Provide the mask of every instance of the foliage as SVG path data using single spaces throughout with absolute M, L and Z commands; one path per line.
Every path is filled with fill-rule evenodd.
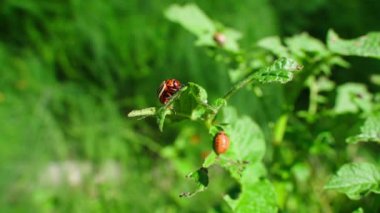
M 171 21 L 176 22 L 198 37 L 196 44 L 207 48 L 217 61 L 224 62 L 231 67 L 231 73 L 241 73 L 230 79 L 236 82 L 232 89 L 219 99 L 224 104 L 214 105 L 208 105 L 206 91 L 198 85 L 191 83 L 176 94 L 168 103 L 157 110 L 157 118 L 161 131 L 166 115 L 182 117 L 197 121 L 201 120 L 209 130 L 211 137 L 221 129 L 231 136 L 232 146 L 227 153 L 221 156 L 217 156 L 213 153 L 208 156 L 200 169 L 189 174 L 198 184 L 196 191 L 181 194 L 181 197 L 189 197 L 206 189 L 209 183 L 207 169 L 217 161 L 241 184 L 241 191 L 237 200 L 231 198 L 227 195 L 225 199 L 233 211 L 241 212 L 276 212 L 277 208 L 273 186 L 267 179 L 248 179 L 245 175 L 252 169 L 253 165 L 258 164 L 264 155 L 264 138 L 259 127 L 248 118 L 242 117 L 236 121 L 223 119 L 221 127 L 215 118 L 233 94 L 238 90 L 253 83 L 287 83 L 295 77 L 293 72 L 303 69 L 299 62 L 305 63 L 305 70 L 301 73 L 290 92 L 294 96 L 287 101 L 288 106 L 292 105 L 304 87 L 310 88 L 309 107 L 307 111 L 299 111 L 298 116 L 305 119 L 309 125 L 323 119 L 326 115 L 317 113 L 329 112 L 329 116 L 336 116 L 346 113 L 368 113 L 374 110 L 372 96 L 362 84 L 348 83 L 337 87 L 337 95 L 333 112 L 325 109 L 318 110 L 318 106 L 323 105 L 327 99 L 320 93 L 334 90 L 334 85 L 328 78 L 331 74 L 333 65 L 348 67 L 348 63 L 335 53 L 344 55 L 375 56 L 377 41 L 376 34 L 360 39 L 360 44 L 354 53 L 352 47 L 357 45 L 357 41 L 347 42 L 340 41 L 333 31 L 329 32 L 327 48 L 322 42 L 304 33 L 285 39 L 285 47 L 277 36 L 261 39 L 253 51 L 268 50 L 267 55 L 273 54 L 280 58 L 276 60 L 272 59 L 256 63 L 261 59 L 248 57 L 250 53 L 241 49 L 222 44 L 212 40 L 212 36 L 216 33 L 224 33 L 200 10 L 193 4 L 183 6 L 173 5 L 166 11 L 166 15 Z M 349 164 L 344 166 L 338 171 L 337 175 L 332 177 L 324 189 L 336 189 L 347 194 L 350 199 L 359 199 L 364 192 L 372 191 L 377 192 L 378 180 L 377 169 L 371 164 Z M 288 124 L 290 129 L 293 123 L 287 124 L 287 116 L 293 116 L 286 111 L 273 130 L 276 134 L 275 142 L 279 144 L 283 141 L 284 133 Z M 296 178 L 304 182 L 310 179 L 309 165 L 296 164 L 293 171 Z M 370 116 L 362 130 L 362 135 L 370 135 L 368 140 L 376 140 L 376 121 Z M 230 39 L 235 43 L 238 37 L 226 35 L 226 41 Z M 223 116 L 238 114 L 227 108 L 227 112 Z M 356 136 L 348 141 L 357 141 L 360 136 Z M 142 113 L 140 116 L 155 115 L 152 113 L 146 114 Z M 255 136 L 251 134 L 258 134 L 263 136 Z M 272 168 L 270 172 L 277 173 Z M 285 57 L 294 57 L 295 60 Z
M 360 199 L 362 195 L 367 194 L 372 191 L 376 193 L 380 193 L 379 189 L 380 177 L 380 171 L 375 165 L 368 163 L 353 163 L 347 164 L 342 166 L 339 170 L 336 175 L 333 176 L 325 186 L 326 189 L 334 189 L 347 194 L 351 199 Z
M 378 32 L 371 32 L 377 29 L 379 4 L 348 0 L 343 2 L 319 0 L 304 1 L 190 1 L 173 3 L 173 1 L 76 0 L 68 1 L 5 0 L 1 2 L 0 69 L 0 212 L 166 212 L 379 212 L 378 179 L 378 147 L 379 93 Z M 174 77 L 186 85 L 165 105 L 159 105 L 155 91 L 161 81 Z M 218 156 L 212 150 L 213 136 L 223 129 L 232 140 L 228 151 Z M 218 43 L 214 33 L 224 34 L 225 39 Z

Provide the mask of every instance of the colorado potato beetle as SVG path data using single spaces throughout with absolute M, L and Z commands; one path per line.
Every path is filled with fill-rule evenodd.
M 161 103 L 166 104 L 170 99 L 173 95 L 181 89 L 181 82 L 175 79 L 169 79 L 164 81 L 163 81 L 157 91 L 157 94 L 159 99 Z
M 217 155 L 225 153 L 228 149 L 230 144 L 230 140 L 228 136 L 222 131 L 221 131 L 217 133 L 214 138 L 213 147 L 214 150 Z

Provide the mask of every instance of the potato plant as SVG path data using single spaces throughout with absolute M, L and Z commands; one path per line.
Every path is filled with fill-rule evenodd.
M 238 185 L 237 196 L 227 191 L 223 197 L 231 210 L 238 212 L 269 212 L 302 210 L 313 212 L 316 202 L 325 207 L 326 212 L 332 211 L 329 207 L 329 200 L 339 199 L 337 192 L 343 193 L 351 200 L 365 199 L 380 193 L 380 171 L 378 159 L 378 145 L 365 146 L 361 143 L 380 143 L 380 93 L 370 93 L 366 85 L 354 82 L 334 82 L 332 78 L 333 72 L 349 70 L 350 64 L 342 57 L 349 56 L 364 57 L 380 59 L 380 33 L 375 32 L 350 40 L 340 38 L 334 30 L 329 30 L 326 43 L 303 33 L 287 38 L 280 38 L 276 36 L 264 38 L 249 47 L 240 47 L 239 40 L 243 34 L 216 21 L 211 19 L 194 4 L 170 6 L 164 13 L 167 19 L 180 25 L 196 37 L 195 46 L 204 48 L 210 59 L 229 68 L 228 74 L 233 87 L 218 98 L 210 100 L 205 89 L 195 82 L 186 82 L 181 80 L 183 87 L 171 95 L 167 102 L 158 106 L 131 111 L 127 116 L 140 118 L 155 117 L 160 131 L 165 131 L 164 126 L 185 120 L 198 123 L 209 133 L 209 140 L 201 143 L 209 143 L 210 151 L 198 169 L 189 172 L 186 177 L 194 181 L 196 186 L 193 190 L 178 193 L 181 198 L 189 198 L 205 190 L 213 180 L 208 171 L 212 166 L 219 166 L 225 169 Z M 240 90 L 246 90 L 253 96 L 264 102 L 271 99 L 271 103 L 266 110 L 275 114 L 273 121 L 257 121 L 252 117 L 238 112 L 230 100 Z M 225 153 L 219 154 L 212 151 L 214 136 L 223 131 L 230 138 L 230 144 Z M 378 88 L 380 84 L 380 75 L 371 75 L 371 82 Z M 361 203 L 353 201 L 349 208 L 362 212 Z M 307 107 L 299 104 L 299 99 L 307 99 Z M 270 91 L 284 95 L 282 100 Z M 380 210 L 378 205 L 373 211 Z M 203 72 L 213 72 L 208 69 Z M 325 187 L 314 187 L 321 185 Z

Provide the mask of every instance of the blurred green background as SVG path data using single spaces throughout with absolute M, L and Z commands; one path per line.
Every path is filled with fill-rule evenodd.
M 214 169 L 215 177 L 208 190 L 190 199 L 180 199 L 177 194 L 189 188 L 189 182 L 184 178 L 185 174 L 199 166 L 205 152 L 210 150 L 210 140 L 206 132 L 193 123 L 168 124 L 163 134 L 159 132 L 154 119 L 136 120 L 125 117 L 129 110 L 159 105 L 156 95 L 156 90 L 161 81 L 168 78 L 176 78 L 183 82 L 195 82 L 206 88 L 211 99 L 221 96 L 231 85 L 225 67 L 214 63 L 201 48 L 193 47 L 194 37 L 177 25 L 164 19 L 163 12 L 171 3 L 186 3 L 190 1 L 102 0 L 53 0 L 49 1 L 29 0 L 1 0 L 0 8 L 0 212 L 191 212 L 222 211 L 226 209 L 222 201 L 223 193 L 229 189 L 231 182 L 221 169 Z M 380 0 L 312 0 L 308 1 L 256 0 L 249 1 L 237 0 L 233 1 L 195 1 L 209 16 L 241 31 L 244 35 L 240 46 L 251 47 L 258 39 L 271 35 L 289 36 L 305 31 L 324 41 L 327 30 L 332 27 L 343 37 L 354 37 L 379 29 Z M 365 66 L 368 73 L 375 73 L 380 67 L 376 60 L 349 58 L 353 66 L 348 70 L 334 72 L 333 79 L 338 82 L 359 81 L 366 83 L 368 79 L 361 68 Z M 266 104 L 247 98 L 253 95 L 243 91 L 233 98 L 233 105 L 241 112 L 253 116 L 258 122 L 278 116 L 265 111 Z

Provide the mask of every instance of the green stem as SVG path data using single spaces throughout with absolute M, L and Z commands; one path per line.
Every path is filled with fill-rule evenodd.
M 247 78 L 246 78 L 239 82 L 234 85 L 223 97 L 226 101 L 240 89 L 245 86 L 252 82 L 253 82 L 254 78 L 254 74 L 249 75 Z
M 315 114 L 317 112 L 318 98 L 318 88 L 316 83 L 315 76 L 310 76 L 309 83 L 310 94 L 309 99 L 309 105 L 308 112 L 311 114 Z
M 276 145 L 280 145 L 283 140 L 283 139 L 287 125 L 288 117 L 288 113 L 281 115 L 279 119 L 277 121 L 274 127 L 273 139 L 273 143 Z
M 235 84 L 223 97 L 223 98 L 226 102 L 230 98 L 240 89 L 253 82 L 255 77 L 254 74 L 250 74 L 248 77 Z M 209 126 L 209 128 L 216 118 L 216 116 L 220 110 L 224 105 L 221 105 L 214 110 L 213 109 L 213 113 L 206 121 L 206 126 L 208 126 Z

